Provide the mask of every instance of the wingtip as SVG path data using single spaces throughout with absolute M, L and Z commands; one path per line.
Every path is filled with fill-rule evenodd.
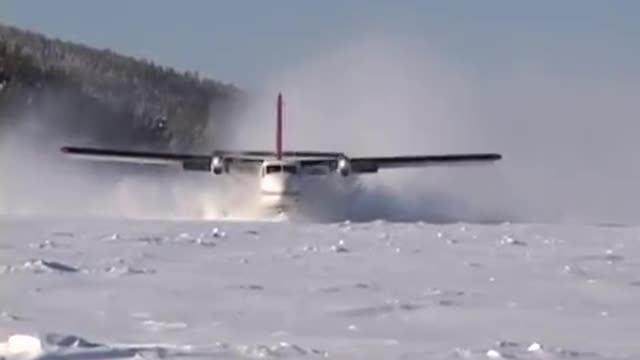
M 68 153 L 70 154 L 83 150 L 81 147 L 78 147 L 66 145 L 61 147 L 60 148 L 60 152 L 64 153 Z

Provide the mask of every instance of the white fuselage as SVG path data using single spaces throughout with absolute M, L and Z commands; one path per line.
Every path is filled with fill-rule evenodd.
M 295 163 L 283 161 L 270 161 L 264 163 L 260 170 L 260 179 L 259 183 L 260 189 L 260 205 L 265 208 L 274 210 L 279 212 L 283 212 L 288 210 L 295 205 L 298 200 L 300 193 L 300 168 Z
M 259 204 L 264 213 L 271 214 L 276 214 L 308 216 L 326 218 L 338 218 L 346 216 L 349 206 L 357 193 L 357 187 L 353 176 L 343 176 L 326 169 L 319 168 L 304 172 L 296 161 L 280 160 L 268 160 L 261 165 L 259 176 Z

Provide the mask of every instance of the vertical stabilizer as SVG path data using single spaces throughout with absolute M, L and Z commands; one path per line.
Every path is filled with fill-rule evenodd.
M 277 158 L 279 161 L 282 157 L 282 131 L 283 131 L 282 127 L 283 105 L 282 94 L 279 92 L 277 100 L 277 117 L 276 140 L 276 152 Z

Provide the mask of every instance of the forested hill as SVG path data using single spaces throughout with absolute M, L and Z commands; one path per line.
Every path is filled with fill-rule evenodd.
M 199 77 L 195 72 L 180 73 L 168 67 L 159 66 L 151 62 L 60 40 L 8 26 L 0 25 L 0 128 L 2 132 L 28 121 L 37 122 L 48 132 L 55 131 L 76 143 L 143 148 L 183 150 L 204 148 L 211 145 L 217 134 L 206 134 L 206 127 L 209 122 L 215 123 L 217 128 L 229 121 L 230 113 L 245 99 L 242 91 L 234 86 Z

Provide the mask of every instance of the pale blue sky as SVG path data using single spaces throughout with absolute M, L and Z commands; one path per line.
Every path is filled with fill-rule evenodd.
M 636 71 L 640 57 L 640 1 L 553 0 L 543 1 L 503 1 L 335 0 L 312 1 L 290 0 L 141 0 L 133 1 L 111 0 L 94 1 L 84 0 L 0 0 L 0 22 L 99 47 L 106 47 L 135 56 L 143 56 L 182 70 L 197 70 L 208 76 L 245 87 L 258 86 L 270 73 L 300 62 L 355 36 L 373 32 L 409 41 L 417 47 L 428 45 L 437 48 L 452 62 L 470 71 L 489 74 L 510 63 L 514 57 L 545 54 L 559 61 L 581 65 L 587 64 L 598 71 L 622 74 L 629 71 Z

